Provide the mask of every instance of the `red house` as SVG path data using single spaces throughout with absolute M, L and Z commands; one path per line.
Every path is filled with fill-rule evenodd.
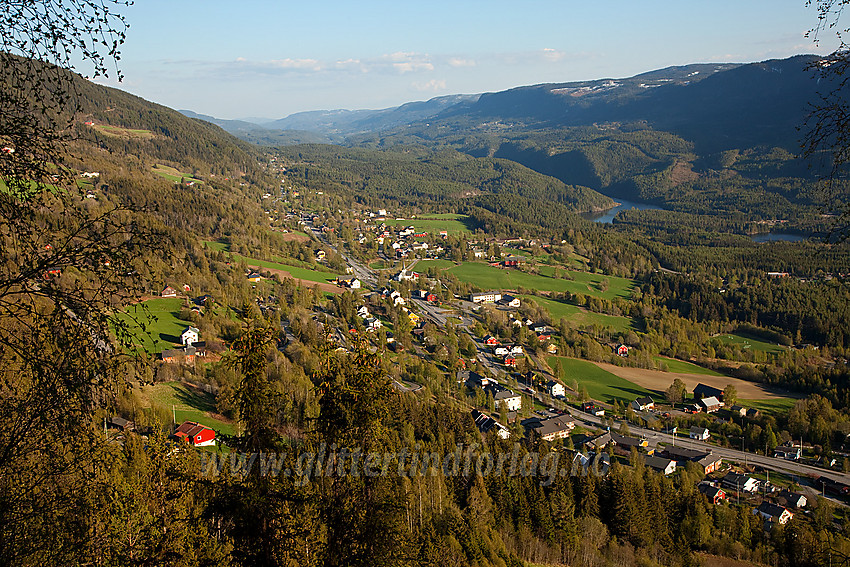
M 619 356 L 624 357 L 628 356 L 629 348 L 627 345 L 622 344 L 617 346 L 616 351 L 616 352 Z
M 720 503 L 727 498 L 725 491 L 718 487 L 715 487 L 710 484 L 704 483 L 700 483 L 698 486 L 698 490 L 708 498 L 715 505 Z
M 175 432 L 174 436 L 185 441 L 190 444 L 197 447 L 204 446 L 211 446 L 215 444 L 215 430 L 192 421 L 186 421 L 178 427 Z
M 432 293 L 428 293 L 426 296 L 426 301 L 433 303 L 437 301 L 437 297 L 436 295 Z
M 518 364 L 517 363 L 515 356 L 511 355 L 507 355 L 504 360 L 504 364 L 510 367 L 514 367 Z
M 488 336 L 484 338 L 484 343 L 489 346 L 494 346 L 499 344 L 499 340 L 492 336 Z

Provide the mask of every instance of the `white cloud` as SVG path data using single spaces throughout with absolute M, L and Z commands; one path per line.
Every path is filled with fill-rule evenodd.
M 557 63 L 569 60 L 585 60 L 594 56 L 593 54 L 580 52 L 569 52 L 563 51 L 553 48 L 545 48 L 540 50 L 528 51 L 522 51 L 495 53 L 488 56 L 487 59 L 494 61 L 501 65 L 529 66 L 532 65 L 551 63 Z
M 268 65 L 275 68 L 284 69 L 304 69 L 316 71 L 322 70 L 324 67 L 321 62 L 315 59 L 297 59 L 285 58 L 287 59 L 273 60 L 267 62 Z
M 436 68 L 429 55 L 420 53 L 400 51 L 369 59 L 352 58 L 327 61 L 311 58 L 288 58 L 265 60 L 250 60 L 240 57 L 232 61 L 215 63 L 193 62 L 195 69 L 210 67 L 217 73 L 230 73 L 244 75 L 253 73 L 259 75 L 287 73 L 315 73 L 344 72 L 404 74 L 432 71 Z
M 433 92 L 444 90 L 446 89 L 446 81 L 443 79 L 433 79 L 429 81 L 424 83 L 417 83 L 415 82 L 411 85 L 418 91 L 435 91 Z
M 476 65 L 476 61 L 471 59 L 466 59 L 458 57 L 452 57 L 447 60 L 448 65 L 452 67 L 471 67 Z
M 383 68 L 388 68 L 400 73 L 418 72 L 425 71 L 431 71 L 435 68 L 427 54 L 421 54 L 413 52 L 394 52 L 396 53 L 386 54 L 371 63 L 370 67 L 380 71 Z
M 560 61 L 566 57 L 568 53 L 561 51 L 557 50 L 553 48 L 544 48 L 542 51 L 542 57 L 545 61 L 554 62 Z

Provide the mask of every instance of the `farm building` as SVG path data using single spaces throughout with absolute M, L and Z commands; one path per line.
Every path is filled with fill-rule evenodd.
M 178 427 L 175 432 L 174 436 L 185 441 L 190 444 L 197 447 L 204 446 L 210 446 L 215 445 L 215 431 L 210 428 L 195 422 L 190 421 L 186 421 Z

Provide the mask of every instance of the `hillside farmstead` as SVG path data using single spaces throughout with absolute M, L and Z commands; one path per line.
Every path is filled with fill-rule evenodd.
M 196 447 L 211 446 L 215 445 L 215 430 L 195 422 L 190 421 L 186 421 L 178 427 L 174 434 L 174 436 Z

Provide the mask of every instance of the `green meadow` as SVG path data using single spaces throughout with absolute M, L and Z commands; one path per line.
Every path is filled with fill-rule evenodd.
M 216 410 L 215 395 L 197 390 L 179 382 L 166 382 L 143 387 L 142 395 L 149 400 L 152 406 L 158 408 L 160 412 L 175 416 L 177 425 L 187 420 L 194 421 L 212 428 L 219 432 L 230 435 L 235 434 L 236 430 L 233 423 L 209 416 Z
M 154 298 L 143 302 L 131 305 L 125 311 L 116 313 L 115 317 L 126 324 L 135 344 L 145 351 L 152 353 L 158 353 L 163 350 L 172 348 L 175 344 L 180 342 L 180 336 L 191 323 L 178 318 L 184 300 L 180 298 Z
M 266 261 L 248 257 L 233 253 L 231 253 L 231 257 L 238 262 L 244 261 L 247 264 L 273 270 L 281 270 L 289 272 L 294 278 L 323 283 L 327 283 L 331 280 L 341 277 L 337 274 L 323 271 L 315 270 L 274 262 Z
M 448 270 L 459 279 L 474 284 L 484 289 L 515 289 L 522 287 L 539 291 L 551 291 L 577 293 L 607 299 L 618 297 L 628 298 L 635 284 L 629 279 L 568 270 L 571 280 L 554 278 L 555 266 L 541 266 L 539 275 L 529 274 L 513 269 L 504 269 L 474 262 L 465 262 Z M 607 280 L 607 288 L 602 281 Z
M 771 354 L 778 354 L 783 351 L 784 347 L 776 344 L 770 343 L 752 336 L 744 334 L 724 334 L 716 337 L 724 344 L 731 345 L 738 345 L 743 349 L 750 349 L 765 352 Z
M 714 376 L 725 376 L 725 375 L 710 369 L 684 361 L 660 356 L 652 356 L 653 360 L 660 366 L 663 362 L 668 372 L 694 374 Z
M 789 397 L 758 400 L 740 400 L 741 405 L 748 408 L 753 407 L 757 409 L 761 412 L 776 415 L 787 415 L 788 410 L 792 409 L 797 400 Z
M 155 164 L 150 171 L 166 179 L 175 183 L 180 183 L 181 179 L 188 182 L 193 181 L 196 183 L 203 183 L 203 181 L 192 177 L 190 174 L 182 173 L 178 170 L 172 167 L 161 164 Z
M 450 234 L 468 233 L 472 231 L 469 225 L 469 217 L 465 215 L 453 214 L 434 214 L 421 217 L 402 220 L 388 219 L 384 222 L 390 226 L 413 226 L 417 232 L 427 232 L 431 234 L 439 234 L 440 231 L 445 230 Z
M 658 396 L 655 393 L 600 368 L 591 362 L 577 359 L 553 356 L 547 359 L 548 365 L 554 369 L 556 365 L 560 365 L 563 371 L 563 382 L 569 386 L 575 380 L 580 387 L 586 388 L 589 395 L 592 399 L 608 403 L 616 399 L 629 402 L 640 396 Z
M 570 325 L 576 327 L 595 325 L 611 328 L 618 332 L 625 332 L 632 328 L 632 321 L 627 317 L 595 313 L 565 302 L 538 296 L 523 295 L 519 296 L 523 301 L 532 302 L 549 311 L 554 322 L 558 323 L 562 318 L 566 318 Z
M 91 127 L 107 135 L 125 138 L 136 138 L 149 139 L 154 137 L 154 133 L 149 130 L 141 129 L 133 129 L 101 124 L 96 124 Z
M 234 262 L 244 262 L 249 265 L 272 270 L 288 271 L 294 278 L 322 283 L 328 283 L 329 280 L 333 280 L 340 276 L 337 274 L 318 270 L 314 270 L 291 265 L 280 262 L 273 262 L 249 257 L 234 253 L 229 253 Z M 227 243 L 208 241 L 203 241 L 204 245 L 214 250 L 224 252 L 228 252 L 230 247 Z
M 230 248 L 230 244 L 222 242 L 212 241 L 203 241 L 203 245 L 215 251 L 223 252 L 227 252 Z
M 432 267 L 438 270 L 442 270 L 451 268 L 455 266 L 455 262 L 443 259 L 432 259 L 430 260 L 421 260 L 416 263 L 414 270 L 418 272 L 423 272 Z

